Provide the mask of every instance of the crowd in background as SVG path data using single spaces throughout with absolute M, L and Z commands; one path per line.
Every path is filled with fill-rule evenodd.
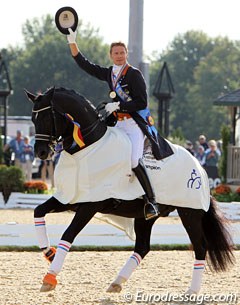
M 4 148 L 3 148 L 5 163 L 7 166 L 14 165 L 20 168 L 23 172 L 24 177 L 25 181 L 29 181 L 33 179 L 33 163 L 35 159 L 34 147 L 30 142 L 30 138 L 27 136 L 23 136 L 21 131 L 17 129 L 16 135 L 9 143 L 5 144 Z M 45 183 L 48 179 L 53 189 L 54 183 L 53 175 L 55 163 L 55 159 L 51 160 L 41 160 L 36 178 L 41 178 Z
M 13 164 L 18 167 L 22 169 L 24 176 L 25 180 L 28 181 L 32 179 L 32 164 L 34 160 L 34 151 L 33 147 L 30 143 L 30 140 L 28 136 L 23 137 L 21 131 L 17 129 L 16 137 L 15 137 L 8 143 L 4 146 L 4 153 L 10 152 L 9 153 L 4 155 L 9 157 L 5 160 L 8 166 L 9 165 Z
M 186 141 L 185 147 L 190 153 L 196 157 L 202 166 L 206 168 L 209 167 L 215 167 L 217 168 L 219 161 L 221 157 L 221 147 L 219 142 L 216 142 L 216 140 L 212 139 L 208 141 L 207 140 L 205 135 L 200 135 L 198 139 L 198 141 L 196 141 L 195 148 L 191 141 Z

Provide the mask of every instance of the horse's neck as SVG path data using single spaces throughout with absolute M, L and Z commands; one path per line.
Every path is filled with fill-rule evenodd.
M 81 101 L 76 99 L 77 96 L 73 98 L 72 96 L 66 97 L 61 96 L 56 96 L 56 101 L 54 106 L 57 111 L 62 114 L 65 122 L 61 124 L 66 124 L 65 129 L 62 134 L 63 138 L 63 147 L 68 153 L 72 154 L 80 150 L 85 148 L 99 140 L 105 133 L 107 129 L 105 122 L 100 121 L 96 111 L 86 100 Z M 74 133 L 82 137 L 83 146 L 75 145 L 73 135 Z M 66 114 L 71 115 L 66 117 L 65 116 Z
M 67 151 L 68 153 L 73 154 L 87 147 L 96 142 L 101 138 L 103 137 L 107 129 L 106 123 L 99 121 L 95 128 L 96 129 L 91 132 L 87 133 L 86 137 L 85 135 L 84 137 L 84 133 L 82 138 L 84 145 L 85 146 L 80 147 L 75 141 L 73 137 L 73 130 L 67 134 L 63 137 L 63 149 Z
M 96 112 L 95 110 L 88 101 L 81 96 L 75 93 L 70 92 L 67 93 L 59 91 L 55 96 L 54 101 L 54 108 L 60 113 L 65 114 L 69 114 L 72 119 L 80 125 L 82 129 L 87 129 L 87 127 L 96 121 L 98 117 Z

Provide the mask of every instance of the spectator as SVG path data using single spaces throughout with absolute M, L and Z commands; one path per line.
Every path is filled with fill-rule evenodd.
M 29 181 L 32 179 L 32 165 L 34 158 L 34 150 L 32 145 L 30 145 L 29 141 L 29 137 L 25 136 L 24 139 L 24 143 L 20 158 L 21 162 L 21 166 L 26 180 Z
M 55 187 L 54 186 L 54 167 L 53 160 L 42 160 L 41 163 L 41 178 L 45 183 L 48 177 L 48 180 L 49 178 L 51 184 L 51 188 Z
M 206 166 L 215 166 L 217 167 L 219 159 L 220 159 L 221 154 L 218 148 L 217 149 L 217 144 L 215 140 L 210 140 L 208 144 L 209 144 L 209 149 L 206 150 L 205 153 L 206 160 L 205 163 Z
M 199 143 L 202 147 L 203 146 L 205 151 L 209 148 L 208 144 L 206 140 L 206 137 L 204 135 L 200 135 L 199 138 Z
M 6 152 L 10 149 L 12 152 L 11 160 L 14 161 L 14 165 L 19 167 L 20 169 L 21 167 L 21 155 L 23 148 L 24 144 L 24 140 L 23 140 L 21 131 L 19 130 L 17 130 L 16 137 L 9 142 L 9 143 L 4 146 L 4 152 Z
M 195 155 L 195 156 L 202 166 L 206 165 L 205 164 L 205 161 L 206 159 L 204 147 L 201 145 L 199 145 L 197 149 L 197 151 Z
M 185 144 L 185 146 L 186 150 L 188 150 L 194 157 L 194 152 L 193 145 L 191 141 L 187 140 Z

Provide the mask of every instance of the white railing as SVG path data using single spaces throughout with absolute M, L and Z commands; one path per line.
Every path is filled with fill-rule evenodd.
M 240 182 L 240 148 L 239 146 L 235 146 L 229 145 L 228 148 L 227 167 L 227 182 L 229 183 Z

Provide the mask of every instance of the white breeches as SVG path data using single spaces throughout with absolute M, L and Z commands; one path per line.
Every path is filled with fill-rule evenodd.
M 22 168 L 26 181 L 28 181 L 32 180 L 32 162 L 31 160 L 27 160 L 25 163 L 21 163 Z
M 131 160 L 132 168 L 134 168 L 138 166 L 139 160 L 143 155 L 144 141 L 145 136 L 142 131 L 137 124 L 132 118 L 127 119 L 126 117 L 124 120 L 120 121 L 117 122 L 116 127 L 120 128 L 125 131 L 125 132 L 128 136 L 132 144 L 132 149 Z

